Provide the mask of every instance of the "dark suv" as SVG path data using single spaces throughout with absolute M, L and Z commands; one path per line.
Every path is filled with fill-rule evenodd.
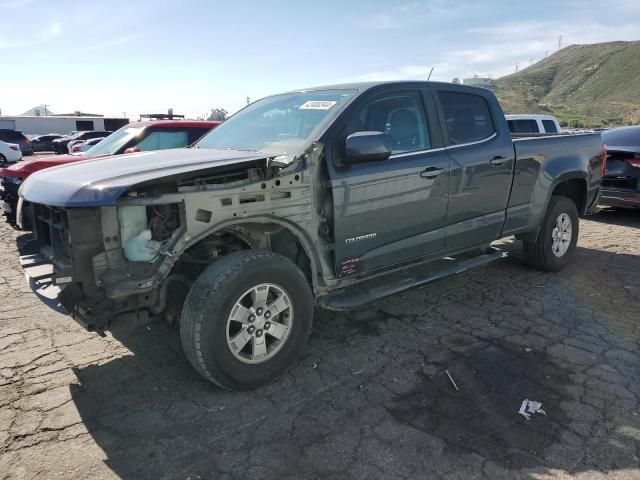
M 65 154 L 69 153 L 67 147 L 70 141 L 77 140 L 87 140 L 95 138 L 106 137 L 112 133 L 114 133 L 110 131 L 82 131 L 70 136 L 66 136 L 52 141 L 52 145 L 53 151 L 57 154 Z
M 23 155 L 24 156 L 28 156 L 33 155 L 34 152 L 29 140 L 25 136 L 21 131 L 10 129 L 0 129 L 0 140 L 9 143 L 18 144 Z

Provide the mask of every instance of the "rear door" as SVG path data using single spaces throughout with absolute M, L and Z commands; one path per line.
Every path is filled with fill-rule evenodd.
M 371 270 L 419 257 L 443 251 L 445 246 L 445 229 L 449 175 L 449 159 L 442 146 L 442 141 L 434 104 L 428 89 L 393 88 L 389 86 L 360 100 L 344 114 L 341 120 L 343 124 L 330 150 L 334 161 L 329 163 L 333 197 L 336 274 L 340 277 Z M 393 147 L 392 155 L 388 160 L 339 166 L 346 136 L 359 131 L 383 131 L 389 136 Z
M 452 86 L 437 89 L 438 104 L 441 114 L 451 169 L 446 236 L 447 250 L 454 250 L 499 238 L 502 229 L 511 186 L 515 157 L 511 136 L 505 122 L 496 120 L 504 117 L 500 106 L 491 94 L 480 89 L 465 89 Z

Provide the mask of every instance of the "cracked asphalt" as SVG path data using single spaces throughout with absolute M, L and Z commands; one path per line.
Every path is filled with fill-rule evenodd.
M 253 479 L 358 479 L 433 478 L 456 479 L 640 479 L 640 211 L 606 211 L 583 221 L 574 263 L 558 274 L 539 273 L 523 266 L 518 242 L 505 242 L 511 256 L 487 267 L 400 294 L 347 314 L 317 310 L 312 336 L 301 360 L 281 379 L 254 392 L 223 392 L 200 378 L 183 357 L 177 331 L 161 323 L 104 338 L 86 332 L 69 318 L 48 308 L 29 290 L 18 263 L 16 244 L 27 240 L 4 223 L 0 224 L 0 478 Z M 524 398 L 543 402 L 546 416 L 538 414 L 528 421 L 517 413 Z M 449 371 L 459 388 L 457 392 L 444 371 Z

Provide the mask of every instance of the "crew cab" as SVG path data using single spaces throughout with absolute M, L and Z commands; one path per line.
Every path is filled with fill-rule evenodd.
M 38 252 L 22 259 L 28 274 L 51 264 L 48 280 L 60 289 L 56 299 L 86 329 L 102 332 L 119 324 L 161 317 L 178 324 L 185 354 L 197 371 L 213 383 L 232 389 L 253 388 L 280 375 L 300 354 L 311 331 L 314 305 L 339 310 L 361 306 L 372 300 L 496 260 L 504 254 L 489 246 L 494 240 L 513 235 L 522 240 L 527 263 L 540 270 L 558 271 L 570 262 L 578 239 L 579 217 L 598 200 L 603 164 L 601 135 L 553 136 L 512 140 L 502 109 L 491 90 L 429 81 L 349 84 L 302 90 L 264 98 L 244 108 L 190 148 L 133 154 L 126 162 L 116 156 L 39 172 L 25 180 L 19 192 L 34 221 Z
M 28 176 L 37 171 L 52 167 L 106 156 L 110 156 L 128 153 L 184 147 L 194 143 L 213 128 L 221 123 L 217 121 L 161 121 L 133 122 L 124 126 L 81 154 L 71 155 L 61 155 L 37 158 L 29 161 L 24 161 L 7 168 L 0 168 L 0 204 L 6 217 L 12 222 L 16 220 L 15 216 L 17 204 L 19 186 Z M 24 222 L 23 227 L 28 226 Z

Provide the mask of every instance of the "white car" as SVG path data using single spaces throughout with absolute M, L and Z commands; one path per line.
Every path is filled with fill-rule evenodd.
M 104 139 L 106 137 L 100 137 L 80 142 L 76 142 L 73 146 L 68 149 L 72 155 L 81 155 L 85 152 Z
M 505 115 L 510 132 L 514 134 L 557 134 L 561 133 L 561 128 L 556 118 L 550 115 L 537 115 L 532 114 L 528 115 Z
M 22 159 L 22 153 L 18 144 L 8 143 L 0 141 L 0 165 L 4 165 L 8 163 L 13 163 L 18 161 Z

